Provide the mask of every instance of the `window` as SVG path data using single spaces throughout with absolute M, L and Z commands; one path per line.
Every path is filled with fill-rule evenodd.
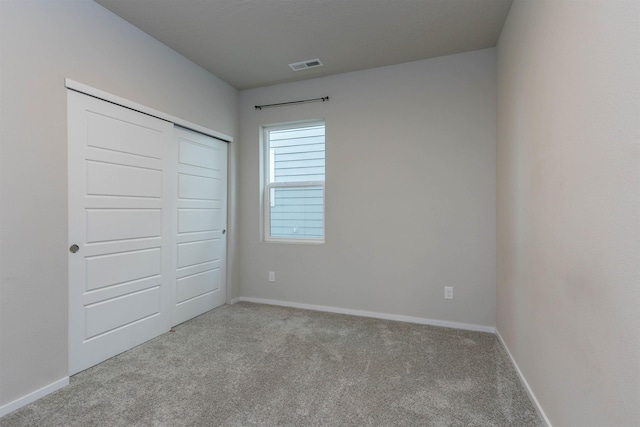
M 324 122 L 309 123 L 281 126 L 273 126 L 265 127 L 263 136 L 264 146 L 264 217 L 265 241 L 324 243 L 324 204 L 325 182 L 325 127 Z

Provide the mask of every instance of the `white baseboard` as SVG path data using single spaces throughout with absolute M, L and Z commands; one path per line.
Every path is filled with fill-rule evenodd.
M 510 351 L 504 340 L 497 329 L 495 333 L 503 347 L 507 353 L 512 363 L 516 370 L 518 375 L 528 394 L 534 405 L 534 406 L 540 417 L 546 425 L 548 427 L 553 427 L 532 390 L 523 374 Z
M 67 376 L 39 389 L 0 407 L 0 417 L 4 416 L 53 392 L 69 384 L 69 377 Z
M 239 297 L 231 300 L 232 304 L 243 301 L 248 302 L 296 308 L 342 314 L 381 319 L 436 326 L 467 330 L 481 332 L 495 333 L 495 327 L 454 322 L 407 316 L 367 311 L 325 306 L 314 305 L 284 301 L 247 297 Z

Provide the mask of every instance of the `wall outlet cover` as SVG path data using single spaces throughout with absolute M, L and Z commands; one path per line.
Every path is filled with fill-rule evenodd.
M 449 286 L 445 287 L 444 288 L 444 298 L 447 299 L 453 299 L 453 287 L 447 287 Z

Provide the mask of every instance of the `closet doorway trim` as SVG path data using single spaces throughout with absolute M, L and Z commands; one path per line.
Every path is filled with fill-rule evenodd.
M 170 122 L 174 124 L 223 141 L 228 143 L 233 142 L 233 138 L 230 136 L 191 122 L 179 118 L 112 94 L 75 81 L 65 77 L 65 87 L 71 90 L 85 94 L 117 105 Z

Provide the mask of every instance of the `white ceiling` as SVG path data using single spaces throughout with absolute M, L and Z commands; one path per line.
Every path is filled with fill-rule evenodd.
M 94 0 L 238 89 L 244 89 L 401 63 L 495 46 L 513 0 Z M 287 64 L 320 57 L 325 66 L 297 72 L 291 70 Z

